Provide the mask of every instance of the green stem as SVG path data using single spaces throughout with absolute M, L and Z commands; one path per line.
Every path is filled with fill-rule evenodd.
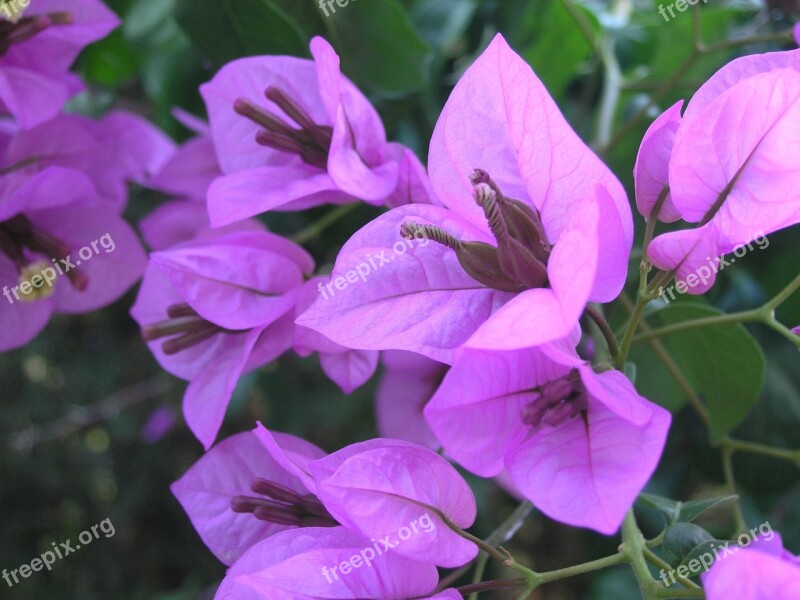
M 470 584 L 456 588 L 458 592 L 462 595 L 470 594 L 476 596 L 479 592 L 501 589 L 507 589 L 525 587 L 528 581 L 524 578 L 516 578 L 514 579 L 505 579 L 486 581 Z
M 796 450 L 790 450 L 778 448 L 763 444 L 726 437 L 722 441 L 722 446 L 731 450 L 731 452 L 738 450 L 788 461 L 793 463 L 800 467 L 800 449 Z
M 793 281 L 789 284 L 771 300 L 764 305 L 763 309 L 773 311 L 784 302 L 796 291 L 800 288 L 800 275 L 797 275 Z
M 771 327 L 786 337 L 800 348 L 800 337 L 776 320 L 775 309 L 789 298 L 800 286 L 800 274 L 795 279 L 773 298 L 759 308 L 730 314 L 718 315 L 680 322 L 649 331 L 634 337 L 631 343 L 636 343 L 697 328 L 718 326 L 732 323 L 759 322 Z
M 516 530 L 533 509 L 533 504 L 526 500 L 519 505 L 486 539 L 485 542 L 493 547 L 509 539 L 508 535 Z M 473 583 L 480 582 L 484 574 L 488 557 L 487 553 L 481 552 L 477 558 L 473 578 Z M 473 592 L 469 600 L 476 600 L 477 596 L 477 592 Z
M 446 526 L 462 537 L 478 545 L 482 550 L 502 564 L 515 570 L 523 575 L 525 590 L 518 598 L 526 599 L 534 589 L 542 584 L 610 567 L 628 561 L 628 555 L 622 552 L 617 554 L 570 567 L 542 573 L 536 572 L 516 562 L 510 555 L 502 553 L 485 541 L 470 534 L 456 525 L 439 510 L 431 507 L 434 512 L 442 519 Z M 465 587 L 472 593 L 482 591 L 484 589 L 470 586 L 480 586 L 477 582 Z M 529 510 L 524 502 L 511 516 L 519 516 L 525 509 Z M 496 543 L 500 538 L 495 538 L 491 543 Z M 506 581 L 521 581 L 517 580 L 504 580 Z
M 680 388 L 686 396 L 690 403 L 707 426 L 710 421 L 708 411 L 698 394 L 697 394 L 679 366 L 659 339 L 653 339 L 649 341 L 651 347 Z M 623 303 L 629 311 L 633 311 L 633 303 L 627 295 L 623 293 L 620 298 Z M 644 318 L 641 322 L 641 328 L 646 333 L 653 330 Z
M 698 319 L 685 321 L 654 329 L 648 332 L 638 335 L 633 338 L 632 343 L 638 343 L 684 331 L 697 328 L 717 326 L 732 323 L 736 323 L 761 320 L 761 314 L 759 309 L 735 313 L 705 317 Z
M 655 586 L 660 585 L 652 578 L 644 556 L 646 547 L 644 538 L 636 523 L 633 509 L 630 509 L 624 519 L 622 526 L 622 550 L 633 571 L 644 600 L 651 600 L 657 597 L 658 592 Z
M 723 446 L 722 451 L 723 468 L 727 487 L 731 495 L 738 495 L 737 493 L 732 461 L 733 450 L 729 447 Z M 733 504 L 734 517 L 736 522 L 737 531 L 742 532 L 747 532 L 747 524 L 742 511 L 739 498 Z
M 537 573 L 537 586 L 546 583 L 611 567 L 626 562 L 627 557 L 624 553 L 620 552 L 619 553 L 577 565 L 556 570 L 541 573 Z
M 655 227 L 658 221 L 658 216 L 663 205 L 669 195 L 670 189 L 666 184 L 659 195 L 648 220 L 647 220 L 642 252 L 643 260 L 647 259 L 647 250 L 654 235 Z
M 359 206 L 358 202 L 342 205 L 332 210 L 316 221 L 290 237 L 291 240 L 300 245 L 304 244 L 315 237 L 319 235 L 326 229 L 340 219 L 354 210 Z
M 660 569 L 668 573 L 673 570 L 673 567 L 647 547 L 645 547 L 643 551 L 646 560 Z M 688 579 L 681 577 L 676 574 L 676 581 L 686 588 L 693 589 L 702 589 L 697 584 Z
M 615 360 L 615 365 L 618 370 L 624 370 L 624 365 L 634 337 L 634 334 L 639 324 L 647 304 L 649 301 L 640 295 L 637 295 L 637 300 L 632 312 L 630 320 L 626 329 Z
M 492 541 L 490 542 L 477 537 L 464 530 L 453 522 L 440 510 L 432 506 L 424 504 L 424 506 L 435 512 L 447 527 L 462 537 L 476 544 L 482 550 L 490 556 L 502 564 L 514 568 L 520 567 L 509 554 L 504 554 L 495 548 Z M 523 567 L 523 571 L 529 571 Z

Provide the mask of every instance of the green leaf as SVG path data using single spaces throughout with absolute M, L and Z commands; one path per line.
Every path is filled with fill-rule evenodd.
M 657 510 L 662 513 L 667 524 L 672 523 L 679 512 L 681 503 L 671 499 L 651 494 L 643 493 L 639 495 L 638 500 L 643 504 Z
M 644 493 L 637 498 L 641 503 L 657 510 L 662 513 L 667 524 L 672 524 L 676 522 L 689 522 L 693 521 L 704 513 L 722 505 L 736 500 L 739 496 L 731 495 L 715 498 L 683 502 L 674 500 L 660 496 Z
M 662 547 L 665 558 L 671 565 L 676 565 L 681 563 L 685 557 L 700 545 L 714 540 L 713 536 L 700 526 L 690 523 L 679 522 L 669 526 L 666 530 Z
M 330 40 L 340 55 L 343 70 L 364 92 L 395 96 L 404 95 L 417 90 L 425 83 L 424 70 L 431 50 L 414 29 L 403 7 L 395 0 L 350 0 L 349 4 L 328 15 L 326 23 L 330 26 Z
M 685 522 L 690 522 L 694 520 L 704 513 L 722 505 L 735 501 L 739 497 L 735 495 L 729 495 L 710 499 L 689 501 L 681 504 L 678 516 L 678 521 Z
M 686 553 L 676 570 L 684 568 L 688 569 L 688 574 L 677 573 L 681 576 L 693 577 L 709 569 L 713 563 L 717 555 L 717 549 L 731 543 L 727 541 L 712 539 L 699 544 Z
M 89 82 L 97 85 L 116 88 L 125 84 L 136 77 L 139 64 L 137 55 L 124 39 L 121 30 L 117 29 L 104 39 L 88 47 L 82 54 L 80 58 L 79 68 Z
M 553 96 L 558 99 L 566 92 L 566 88 L 580 70 L 580 65 L 594 52 L 592 47 L 562 2 L 551 0 L 547 8 L 536 22 L 536 34 L 532 37 L 532 41 L 521 53 Z M 575 10 L 583 13 L 587 24 L 591 26 L 596 40 L 599 35 L 599 25 L 593 14 L 575 3 Z
M 308 39 L 300 26 L 272 0 L 179 0 L 176 15 L 178 22 L 195 45 L 209 58 L 219 65 L 240 57 L 265 54 L 285 54 L 299 56 L 307 55 Z
M 478 6 L 478 2 L 474 0 L 418 0 L 414 5 L 410 13 L 411 19 L 425 41 L 434 48 L 445 54 L 450 54 L 450 48 L 457 43 L 469 25 Z
M 758 400 L 764 379 L 765 361 L 759 345 L 740 323 L 692 329 L 659 338 L 662 343 L 692 388 L 702 399 L 709 411 L 711 440 L 716 442 L 742 421 Z M 630 359 L 637 364 L 640 390 L 643 395 L 673 411 L 677 411 L 686 402 L 686 395 L 674 382 L 665 367 L 654 354 L 649 342 L 635 344 Z M 716 309 L 697 303 L 682 302 L 665 307 L 647 316 L 652 328 L 723 314 Z

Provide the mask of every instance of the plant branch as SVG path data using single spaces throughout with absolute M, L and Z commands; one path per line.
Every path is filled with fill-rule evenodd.
M 723 446 L 721 450 L 722 454 L 723 466 L 724 473 L 727 486 L 731 495 L 737 495 L 735 480 L 732 462 L 733 449 L 727 446 Z M 741 507 L 738 497 L 733 504 L 734 516 L 738 532 L 746 532 L 748 528 Z
M 769 326 L 785 336 L 797 346 L 800 347 L 800 337 L 776 320 L 775 309 L 792 295 L 800 286 L 800 274 L 795 279 L 773 298 L 762 306 L 755 309 L 728 314 L 711 316 L 672 324 L 640 334 L 632 339 L 632 344 L 693 329 L 718 326 L 732 323 L 759 322 Z
M 730 449 L 731 453 L 738 450 L 751 453 L 788 461 L 793 463 L 800 468 L 800 449 L 794 450 L 783 449 L 763 444 L 726 437 L 721 442 L 722 447 Z
M 340 219 L 354 210 L 360 205 L 357 201 L 339 206 L 332 210 L 316 221 L 290 237 L 292 241 L 300 245 L 304 244 L 321 234 L 325 230 Z
M 587 305 L 586 309 L 586 313 L 595 323 L 603 336 L 605 340 L 612 358 L 612 359 L 616 360 L 619 350 L 615 335 L 609 324 L 601 313 L 597 309 L 590 305 Z
M 32 426 L 25 430 L 13 433 L 9 437 L 8 445 L 14 450 L 20 452 L 29 451 L 34 447 L 42 443 L 60 439 L 81 428 L 113 417 L 126 407 L 149 400 L 167 392 L 171 388 L 172 382 L 161 374 L 122 389 L 112 394 L 103 400 L 92 405 L 76 407 L 68 414 L 49 423 Z

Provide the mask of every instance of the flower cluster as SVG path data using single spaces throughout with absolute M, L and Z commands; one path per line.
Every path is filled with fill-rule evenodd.
M 355 444 L 328 455 L 317 447 L 292 435 L 270 432 L 259 424 L 258 429 L 222 440 L 171 487 L 205 543 L 222 562 L 231 566 L 215 597 L 219 598 L 461 598 L 452 588 L 435 595 L 438 578 L 436 566 L 455 567 L 474 559 L 479 548 L 450 528 L 470 527 L 476 517 L 476 504 L 470 488 L 449 463 L 430 449 L 401 440 L 377 439 Z M 369 548 L 369 567 L 350 571 L 347 563 L 361 564 L 354 559 L 365 556 Z M 413 535 L 407 525 L 420 522 L 427 522 L 426 535 Z M 403 528 L 409 531 L 401 545 L 395 536 Z M 342 565 L 341 573 L 327 567 Z
M 84 88 L 80 79 L 67 71 L 79 52 L 88 44 L 107 35 L 120 21 L 98 0 L 43 0 L 33 3 L 16 22 L 0 21 L 0 188 L 0 284 L 4 298 L 0 298 L 0 352 L 27 344 L 44 328 L 53 313 L 79 313 L 94 310 L 116 300 L 140 279 L 148 259 L 133 229 L 120 217 L 127 200 L 126 182 L 145 183 L 174 152 L 173 144 L 162 132 L 137 115 L 114 110 L 99 121 L 61 112 L 66 101 Z M 95 243 L 90 260 L 79 252 Z M 109 241 L 100 253 L 97 243 L 100 239 Z
M 800 203 L 796 194 L 800 180 L 800 143 L 797 126 L 800 110 L 800 50 L 742 57 L 722 68 L 698 90 L 681 115 L 682 101 L 668 109 L 651 126 L 642 142 L 635 170 L 637 207 L 645 218 L 672 222 L 680 219 L 696 227 L 657 236 L 647 248 L 648 256 L 654 265 L 672 274 L 681 283 L 708 264 L 718 267 L 722 256 L 751 241 L 758 235 L 764 236 L 800 222 Z M 689 286 L 689 294 L 703 294 L 713 286 L 718 268 L 711 268 L 711 273 L 698 284 Z M 745 130 L 739 123 L 748 123 Z
M 135 312 L 148 340 L 174 335 L 153 352 L 191 383 L 185 402 L 187 421 L 207 447 L 212 443 L 237 376 L 288 349 L 320 352 L 326 372 L 347 391 L 369 378 L 382 351 L 385 370 L 378 394 L 379 428 L 388 435 L 436 449 L 475 475 L 499 480 L 553 519 L 613 535 L 659 463 L 671 420 L 669 412 L 638 394 L 628 377 L 578 352 L 587 304 L 614 301 L 624 286 L 633 237 L 632 215 L 620 182 L 570 128 L 530 67 L 498 35 L 456 84 L 434 130 L 429 156 L 430 182 L 409 151 L 387 143 L 374 109 L 338 71 L 338 59 L 322 39 L 312 41 L 313 62 L 281 57 L 244 59 L 230 64 L 202 89 L 222 175 L 212 180 L 207 197 L 211 225 L 180 244 L 152 255 L 151 270 L 178 295 L 169 300 L 143 292 Z M 329 455 L 301 440 L 261 429 L 219 443 L 173 487 L 204 541 L 223 562 L 232 565 L 216 597 L 329 598 L 331 579 L 319 577 L 320 566 L 341 564 L 345 574 L 349 557 L 426 509 L 442 519 L 435 541 L 420 539 L 335 582 L 337 597 L 423 598 L 437 591 L 435 567 L 465 564 L 476 550 L 455 534 L 474 519 L 474 506 L 453 507 L 443 481 L 454 474 L 422 447 L 388 439 L 368 441 Z M 728 252 L 754 231 L 772 232 L 799 220 L 793 184 L 799 155 L 776 152 L 793 143 L 795 52 L 736 60 L 703 86 L 681 117 L 679 104 L 657 119 L 643 140 L 635 171 L 637 206 L 645 219 L 684 220 L 700 227 L 655 237 L 647 252 L 662 281 L 687 275 L 702 260 Z M 374 255 L 392 255 L 365 285 L 351 286 L 328 298 L 313 294 L 322 281 L 300 249 L 246 220 L 265 210 L 296 210 L 358 199 L 390 208 L 353 235 L 338 254 L 330 279 L 341 278 Z M 738 121 L 754 95 L 770 93 L 769 108 L 743 136 L 720 124 Z M 708 573 L 710 595 L 724 585 L 721 565 Z M 398 242 L 416 237 L 432 241 L 392 254 Z M 249 356 L 266 343 L 274 345 L 257 364 Z M 261 238 L 270 255 L 257 253 L 248 239 Z M 279 324 L 286 313 L 289 335 L 281 339 Z M 184 369 L 172 366 L 190 349 Z M 260 280 L 258 265 L 271 265 Z
M 189 382 L 183 398 L 184 420 L 207 452 L 171 487 L 203 541 L 229 569 L 215 596 L 219 600 L 366 598 L 383 600 L 462 599 L 461 591 L 439 582 L 438 567 L 458 568 L 475 559 L 481 542 L 465 531 L 477 518 L 473 492 L 454 466 L 499 483 L 555 521 L 615 535 L 659 464 L 672 420 L 669 411 L 641 395 L 623 370 L 630 337 L 619 347 L 598 306 L 617 300 L 626 283 L 634 237 L 633 214 L 621 182 L 569 125 L 531 67 L 498 34 L 460 78 L 438 118 L 430 144 L 427 171 L 409 148 L 388 140 L 381 118 L 366 96 L 342 73 L 334 47 L 318 36 L 310 41 L 311 58 L 256 56 L 231 61 L 200 89 L 209 121 L 175 111 L 195 136 L 179 147 L 141 117 L 116 110 L 97 120 L 62 111 L 83 84 L 68 70 L 81 49 L 119 25 L 99 0 L 38 0 L 17 21 L 0 21 L 0 279 L 8 304 L 0 297 L 0 351 L 23 346 L 40 332 L 53 312 L 81 313 L 107 305 L 142 280 L 131 314 L 155 359 L 168 373 Z M 653 299 L 657 288 L 714 266 L 737 246 L 800 222 L 800 50 L 735 59 L 704 84 L 686 106 L 675 104 L 655 120 L 642 141 L 634 172 L 636 205 L 648 223 L 640 298 Z M 216 442 L 238 380 L 289 352 L 318 356 L 322 371 L 347 394 L 365 384 L 382 364 L 376 411 L 381 436 L 328 453 L 302 439 L 262 427 Z M 338 253 L 329 280 L 350 281 L 373 256 L 388 257 L 357 284 L 320 296 L 328 277 L 300 243 L 266 227 L 262 214 L 360 202 L 382 208 L 381 214 L 353 234 Z M 776 539 L 715 565 L 703 578 L 708 598 L 796 598 L 800 592 L 800 566 Z M 132 181 L 170 197 L 138 224 L 149 254 L 122 215 Z M 391 536 L 425 518 L 436 526 L 393 544 Z M 104 238 L 114 244 L 81 263 L 77 250 Z M 599 323 L 609 352 L 595 352 L 589 319 Z M 682 221 L 690 227 L 652 237 L 656 222 Z M 699 295 L 713 286 L 716 271 L 688 289 Z M 660 270 L 648 286 L 647 273 L 654 266 Z M 62 278 L 42 277 L 57 267 Z

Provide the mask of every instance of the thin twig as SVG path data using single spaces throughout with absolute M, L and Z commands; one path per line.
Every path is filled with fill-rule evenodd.
M 13 433 L 9 437 L 8 445 L 13 450 L 19 452 L 26 452 L 38 445 L 45 442 L 61 439 L 73 432 L 87 426 L 113 417 L 126 407 L 149 400 L 166 392 L 171 388 L 172 382 L 163 375 L 159 375 L 137 383 L 116 392 L 94 405 L 77 407 L 71 412 L 49 423 L 31 426 L 27 429 Z

